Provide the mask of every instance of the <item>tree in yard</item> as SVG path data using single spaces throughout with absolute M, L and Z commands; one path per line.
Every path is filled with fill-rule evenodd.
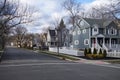
M 31 48 L 32 50 L 33 44 L 33 40 L 34 34 L 31 33 L 27 33 L 24 38 L 24 48 Z
M 62 34 L 64 33 L 63 30 L 65 27 L 65 25 L 63 20 L 62 18 L 59 24 L 57 30 L 57 35 L 58 33 L 57 37 L 58 35 L 59 46 L 63 46 L 64 42 L 63 38 L 64 39 L 66 38 L 63 36 L 66 36 Z
M 23 45 L 25 42 L 25 38 L 27 31 L 28 30 L 24 27 L 20 26 L 16 27 L 15 26 L 14 33 L 15 39 L 17 43 L 17 47 L 23 47 Z
M 41 35 L 40 33 L 40 37 L 39 44 L 42 46 L 40 47 L 48 46 L 46 45 L 47 37 L 47 33 L 42 33 Z

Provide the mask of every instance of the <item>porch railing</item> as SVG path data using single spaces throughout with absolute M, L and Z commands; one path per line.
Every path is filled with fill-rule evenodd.
M 104 47 L 102 48 L 108 51 L 109 50 L 108 45 L 107 47 L 104 43 L 102 46 Z
M 105 44 L 107 48 L 111 49 L 114 48 L 112 49 L 116 48 L 116 49 L 120 48 L 120 44 L 111 44 L 111 47 L 110 44 Z
M 104 44 L 101 46 L 98 44 L 92 44 L 92 48 L 94 48 L 101 49 L 99 48 L 104 49 L 108 51 L 109 50 L 119 50 L 120 48 L 120 44 L 110 44 L 112 45 L 108 44 Z

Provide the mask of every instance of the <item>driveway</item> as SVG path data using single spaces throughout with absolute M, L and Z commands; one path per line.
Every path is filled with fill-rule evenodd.
M 43 53 L 38 54 L 31 51 L 26 50 L 22 49 L 14 48 L 7 48 L 6 52 L 3 57 L 3 59 L 0 65 L 0 80 L 120 80 L 120 67 L 114 67 L 107 65 L 109 66 L 100 65 L 88 64 L 80 62 L 74 63 L 76 62 L 70 62 L 58 59 L 58 58 L 49 55 L 41 54 Z

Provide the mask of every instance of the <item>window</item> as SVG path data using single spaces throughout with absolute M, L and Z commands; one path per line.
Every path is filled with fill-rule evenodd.
M 75 45 L 79 45 L 79 40 L 75 40 L 74 43 Z
M 115 28 L 111 28 L 108 30 L 108 34 L 112 35 L 116 35 L 117 34 L 117 30 Z
M 76 32 L 73 32 L 73 35 L 76 35 Z
M 84 26 L 84 21 L 81 21 L 80 24 L 82 26 Z
M 94 28 L 94 32 L 97 32 L 97 28 Z
M 84 45 L 89 45 L 89 39 L 85 39 L 84 41 Z
M 78 35 L 82 34 L 81 33 L 80 29 L 78 32 Z
M 98 26 L 96 23 L 95 25 L 93 25 L 92 31 L 92 35 L 94 35 L 98 34 L 98 29 L 99 31 Z
M 86 33 L 86 29 L 83 29 L 83 34 Z
M 99 28 L 99 33 L 101 34 L 105 34 L 105 32 L 103 28 Z

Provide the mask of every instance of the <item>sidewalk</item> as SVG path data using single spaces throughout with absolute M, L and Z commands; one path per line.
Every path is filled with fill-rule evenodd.
M 80 63 L 81 63 L 94 64 L 110 64 L 110 63 L 99 60 L 91 60 L 81 59 L 78 61 L 74 61 Z

